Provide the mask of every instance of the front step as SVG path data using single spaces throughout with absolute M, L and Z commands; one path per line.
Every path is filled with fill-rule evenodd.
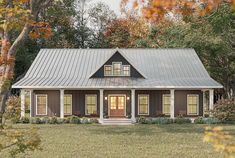
M 100 123 L 103 125 L 132 125 L 132 120 L 131 119 L 121 118 L 108 118 L 110 119 L 105 119 Z

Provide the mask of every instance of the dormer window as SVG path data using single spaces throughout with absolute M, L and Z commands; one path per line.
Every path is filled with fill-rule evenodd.
M 121 74 L 122 63 L 113 63 L 113 75 L 116 76 L 120 76 Z
M 104 68 L 104 76 L 130 76 L 130 65 L 122 65 L 122 63 L 120 62 L 113 62 L 112 65 L 105 65 Z

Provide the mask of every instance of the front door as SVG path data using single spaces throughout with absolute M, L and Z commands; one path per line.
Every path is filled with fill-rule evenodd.
M 124 95 L 117 95 L 113 96 L 115 95 L 111 96 L 113 95 L 109 96 L 109 113 L 110 117 L 124 117 L 125 115 L 125 109 L 126 99 Z

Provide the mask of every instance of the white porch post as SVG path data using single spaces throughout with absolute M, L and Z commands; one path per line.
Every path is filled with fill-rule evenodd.
M 133 123 L 136 122 L 135 115 L 135 91 L 133 88 L 131 91 L 131 119 Z
M 174 116 L 175 114 L 174 110 L 175 112 L 174 103 L 174 99 L 175 101 L 174 96 L 175 91 L 176 90 L 172 89 L 170 91 L 170 117 L 172 118 L 176 117 Z
M 64 91 L 62 88 L 60 91 L 60 118 L 64 118 Z
M 33 90 L 30 89 L 29 92 L 29 103 L 30 113 L 30 117 L 33 117 Z
M 21 89 L 21 95 L 20 93 L 21 99 L 21 118 L 24 117 L 25 117 L 25 90 L 23 89 Z
M 204 112 L 205 112 L 206 104 L 206 93 L 205 95 L 206 91 L 204 90 L 202 90 L 203 93 L 203 117 L 205 113 Z
M 211 89 L 209 91 L 209 110 L 213 110 L 214 106 L 213 108 L 214 104 L 214 91 L 215 90 Z
M 104 94 L 103 95 L 104 91 L 103 89 L 100 89 L 100 118 L 99 122 L 102 123 L 103 123 L 103 112 L 104 112 L 103 107 L 104 105 L 103 106 L 104 100 L 104 96 L 103 98 Z

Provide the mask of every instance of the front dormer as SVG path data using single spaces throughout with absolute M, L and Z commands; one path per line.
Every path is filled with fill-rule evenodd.
M 140 73 L 139 72 L 128 60 L 117 51 L 92 75 L 91 78 L 96 78 L 113 77 L 125 77 L 140 78 L 144 78 L 142 74 Z

